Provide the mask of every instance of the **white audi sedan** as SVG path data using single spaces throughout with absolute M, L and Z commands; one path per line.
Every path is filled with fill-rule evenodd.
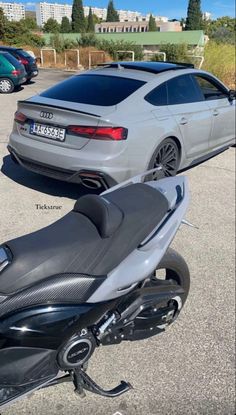
M 44 175 L 71 182 L 78 182 L 94 188 L 101 186 L 109 187 L 142 172 L 160 165 L 163 171 L 154 174 L 154 179 L 164 175 L 169 176 L 174 175 L 179 171 L 203 161 L 235 143 L 235 91 L 229 89 L 214 76 L 204 71 L 194 69 L 193 65 L 162 62 L 117 62 L 75 75 L 39 94 L 19 103 L 8 147 L 13 159 L 25 168 Z

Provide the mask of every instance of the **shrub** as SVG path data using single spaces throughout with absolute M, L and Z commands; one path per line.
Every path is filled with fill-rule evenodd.
M 143 58 L 143 51 L 142 47 L 132 42 L 123 41 L 113 41 L 101 40 L 98 45 L 99 49 L 103 50 L 109 54 L 115 60 L 122 60 L 126 59 L 131 56 L 129 55 L 124 51 L 134 51 L 135 55 L 135 60 L 142 60 Z M 118 53 L 120 50 L 125 52 L 121 53 Z
M 115 60 L 121 60 L 126 59 L 130 56 L 125 51 L 134 51 L 136 60 L 143 60 L 143 52 L 142 47 L 138 45 L 133 42 L 129 42 L 121 40 L 122 41 L 106 40 L 100 40 L 95 34 L 91 33 L 89 34 L 82 34 L 79 41 L 79 46 L 84 47 L 94 47 L 98 49 L 102 50 L 106 52 Z M 116 52 L 120 50 L 125 52 L 123 54 Z
M 21 46 L 23 44 L 29 44 L 27 45 L 42 47 L 45 43 L 43 38 L 33 33 L 26 27 L 21 23 L 23 22 L 17 22 L 11 21 L 13 22 L 7 22 L 5 29 L 3 41 L 8 44 L 17 46 Z
M 60 53 L 67 49 L 73 49 L 78 47 L 78 43 L 79 42 L 68 39 L 64 39 L 63 35 L 59 34 L 60 33 L 55 33 L 55 34 L 50 36 L 50 46 L 51 46 L 56 49 L 56 52 Z
M 189 56 L 189 54 L 187 44 L 168 44 L 164 45 L 160 45 L 160 52 L 165 52 L 166 54 L 166 60 L 170 62 L 184 62 L 189 63 L 191 60 Z M 154 54 L 151 60 L 154 61 L 163 61 L 163 57 L 160 55 L 156 54 L 155 56 Z
M 84 47 L 97 47 L 99 42 L 97 38 L 94 33 L 88 33 L 86 34 L 82 34 L 78 42 L 79 46 Z

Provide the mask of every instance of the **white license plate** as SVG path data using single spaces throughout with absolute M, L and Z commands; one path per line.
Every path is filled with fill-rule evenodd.
M 33 71 L 33 75 L 37 75 L 38 73 L 38 71 Z
M 36 135 L 48 138 L 59 141 L 61 141 L 61 142 L 65 140 L 65 136 L 66 130 L 63 128 L 56 127 L 42 124 L 37 123 L 33 123 L 30 128 L 30 133 Z

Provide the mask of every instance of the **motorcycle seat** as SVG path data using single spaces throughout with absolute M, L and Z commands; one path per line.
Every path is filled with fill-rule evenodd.
M 5 243 L 12 253 L 13 258 L 12 263 L 0 273 L 0 294 L 8 295 L 25 289 L 54 276 L 65 274 L 99 276 L 106 276 L 128 256 L 153 230 L 161 222 L 168 210 L 168 201 L 162 193 L 145 184 L 132 184 L 101 196 L 95 195 L 82 196 L 75 204 L 74 209 L 56 222 L 42 229 L 24 236 L 11 240 Z

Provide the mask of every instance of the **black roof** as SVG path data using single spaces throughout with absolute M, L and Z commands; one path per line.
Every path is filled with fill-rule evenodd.
M 143 71 L 148 72 L 155 74 L 171 70 L 177 70 L 189 68 L 194 68 L 193 64 L 186 63 L 164 62 L 139 61 L 135 61 L 133 62 L 129 61 L 125 62 L 122 61 L 120 62 L 105 63 L 101 65 L 98 66 L 102 66 L 108 68 L 123 68 Z

